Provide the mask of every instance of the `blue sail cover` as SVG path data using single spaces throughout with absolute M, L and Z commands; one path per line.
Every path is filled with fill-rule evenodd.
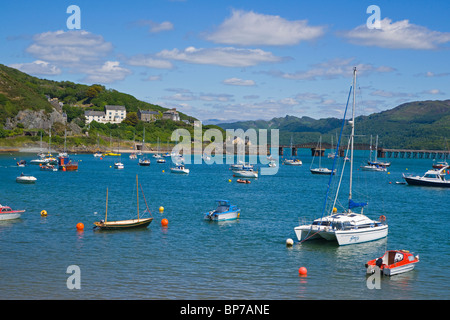
M 349 209 L 351 209 L 357 207 L 363 207 L 367 205 L 368 204 L 367 202 L 363 202 L 359 203 L 355 202 L 351 199 L 349 201 Z

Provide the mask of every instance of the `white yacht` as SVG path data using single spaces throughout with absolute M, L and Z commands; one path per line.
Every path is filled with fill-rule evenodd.
M 379 221 L 370 219 L 363 214 L 363 209 L 368 203 L 357 203 L 352 198 L 352 182 L 353 160 L 354 131 L 355 123 L 355 97 L 356 75 L 356 68 L 354 68 L 353 77 L 353 98 L 352 119 L 349 123 L 351 127 L 350 144 L 350 173 L 349 196 L 348 208 L 339 213 L 334 206 L 337 200 L 338 192 L 336 194 L 331 213 L 327 216 L 324 216 L 325 210 L 325 205 L 323 210 L 322 217 L 316 219 L 311 223 L 302 224 L 294 228 L 297 239 L 302 242 L 308 240 L 320 238 L 332 241 L 336 241 L 340 245 L 347 245 L 377 240 L 386 237 L 388 233 L 388 227 L 385 216 L 381 215 Z M 361 208 L 360 213 L 354 212 L 354 208 Z M 328 184 L 327 197 L 331 181 L 331 177 Z

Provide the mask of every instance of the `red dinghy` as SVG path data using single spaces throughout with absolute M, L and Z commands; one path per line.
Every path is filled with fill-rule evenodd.
M 402 273 L 413 270 L 417 262 L 419 262 L 419 255 L 414 256 L 413 254 L 406 250 L 388 250 L 382 257 L 368 261 L 365 265 L 368 274 L 371 274 L 375 272 L 375 268 L 379 267 L 382 274 L 389 276 Z

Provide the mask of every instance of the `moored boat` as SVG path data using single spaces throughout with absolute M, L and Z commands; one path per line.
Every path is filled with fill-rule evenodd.
M 385 216 L 381 215 L 379 221 L 373 220 L 363 214 L 363 209 L 369 203 L 363 202 L 356 202 L 352 199 L 354 148 L 355 126 L 355 114 L 356 96 L 355 92 L 356 82 L 356 69 L 354 67 L 352 92 L 353 96 L 352 119 L 348 122 L 351 127 L 351 131 L 349 143 L 350 157 L 348 206 L 339 213 L 335 205 L 338 201 L 341 179 L 339 182 L 334 199 L 333 205 L 327 209 L 327 202 L 330 198 L 328 193 L 330 189 L 332 179 L 335 175 L 330 175 L 325 201 L 322 211 L 322 217 L 316 219 L 311 223 L 303 223 L 293 229 L 299 241 L 303 241 L 321 238 L 331 241 L 335 241 L 340 245 L 346 245 L 367 242 L 376 240 L 387 237 L 388 231 L 388 227 Z M 341 141 L 347 107 L 345 110 L 343 124 L 338 142 L 337 150 L 339 150 L 340 141 Z M 355 208 L 360 208 L 360 214 L 354 211 Z M 327 216 L 324 216 L 327 210 L 330 210 Z M 334 171 L 334 163 L 332 169 Z
M 258 178 L 258 172 L 253 170 L 254 169 L 246 169 L 242 170 L 237 170 L 233 171 L 233 176 L 235 177 L 252 178 Z
M 187 168 L 182 164 L 178 164 L 174 166 L 176 167 L 171 167 L 170 169 L 172 173 L 183 174 L 189 174 L 189 169 Z
M 216 221 L 234 220 L 240 217 L 240 209 L 235 205 L 231 205 L 229 200 L 215 200 L 218 204 L 216 209 L 210 211 L 204 215 L 205 220 Z
M 410 185 L 421 186 L 435 187 L 439 187 L 450 188 L 450 180 L 445 180 L 445 171 L 447 167 L 437 170 L 429 170 L 422 176 L 405 175 L 405 174 L 402 175 L 403 179 Z
M 64 171 L 77 171 L 78 169 L 78 163 L 77 161 L 73 161 L 67 156 L 62 156 L 58 157 L 58 169 Z
M 335 169 L 333 170 L 327 168 L 321 167 L 317 168 L 310 168 L 310 171 L 312 174 L 327 175 L 335 174 L 336 170 Z
M 14 210 L 12 209 L 8 206 L 4 206 L 0 204 L 0 221 L 3 220 L 11 220 L 15 219 L 20 218 L 22 213 L 26 211 L 24 210 Z
M 139 212 L 139 191 L 138 177 L 136 174 L 136 179 L 137 213 L 137 219 L 133 219 L 112 221 L 107 221 L 108 205 L 108 190 L 107 188 L 106 201 L 105 219 L 94 223 L 95 227 L 93 228 L 98 228 L 101 230 L 120 230 L 134 228 L 146 227 L 153 221 L 153 217 L 145 218 L 141 218 Z M 141 185 L 141 191 L 145 201 L 146 209 L 144 212 L 148 212 L 151 215 L 150 211 L 147 205 L 143 191 Z
M 406 250 L 387 250 L 382 257 L 368 261 L 365 265 L 367 274 L 372 274 L 376 272 L 376 268 L 378 267 L 383 275 L 390 276 L 410 271 L 414 269 L 416 263 L 419 262 L 419 255 L 414 256 L 413 254 Z
M 37 180 L 38 179 L 33 176 L 29 175 L 26 175 L 22 173 L 19 177 L 16 178 L 16 182 L 26 184 L 32 184 L 36 182 Z
M 298 159 L 286 159 L 283 163 L 285 164 L 283 165 L 299 166 L 303 165 L 302 164 L 302 161 Z
M 121 162 L 119 161 L 114 163 L 114 168 L 117 169 L 124 169 L 124 164 Z

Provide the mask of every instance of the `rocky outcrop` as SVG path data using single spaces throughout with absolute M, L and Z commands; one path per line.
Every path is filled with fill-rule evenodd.
M 68 130 L 75 134 L 81 134 L 81 128 L 77 125 L 73 123 L 67 123 L 67 118 L 63 113 L 59 112 L 55 109 L 53 109 L 52 113 L 47 113 L 43 110 L 35 111 L 28 109 L 19 112 L 14 118 L 8 118 L 5 124 L 4 129 L 11 130 L 15 128 L 19 123 L 22 124 L 24 129 L 42 129 L 47 130 L 56 123 L 61 123 L 67 126 Z

